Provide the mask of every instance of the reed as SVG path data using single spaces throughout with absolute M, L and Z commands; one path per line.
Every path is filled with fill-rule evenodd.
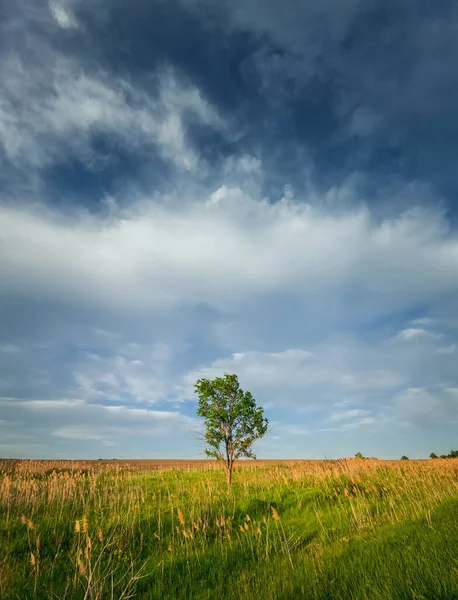
M 0 597 L 85 599 L 122 598 L 269 598 L 384 598 L 458 598 L 458 460 L 388 461 L 343 459 L 339 461 L 288 461 L 255 465 L 249 461 L 235 471 L 232 491 L 225 486 L 224 472 L 207 461 L 148 469 L 144 462 L 2 461 L 0 475 Z

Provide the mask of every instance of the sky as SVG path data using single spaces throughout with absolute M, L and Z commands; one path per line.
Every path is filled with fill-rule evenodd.
M 361 453 L 382 458 L 419 458 L 447 452 L 458 444 L 458 177 L 458 4 L 452 0 L 219 0 L 0 0 L 0 455 L 4 457 L 71 458 L 202 458 L 204 446 L 193 385 L 198 378 L 237 373 L 242 389 L 251 391 L 270 421 L 270 430 L 255 446 L 259 458 L 336 458 Z

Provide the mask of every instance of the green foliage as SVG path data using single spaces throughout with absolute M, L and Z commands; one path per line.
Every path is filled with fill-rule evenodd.
M 409 457 L 405 455 L 404 454 L 401 458 L 401 460 L 409 460 Z
M 440 455 L 440 458 L 443 459 L 449 459 L 458 458 L 458 450 L 450 450 L 450 452 L 446 455 L 444 454 Z M 435 459 L 439 458 L 435 453 L 431 453 L 430 456 L 431 459 Z
M 362 459 L 364 459 L 365 458 L 361 452 L 358 452 L 355 454 L 355 458 Z
M 240 458 L 256 458 L 252 448 L 254 442 L 264 436 L 268 428 L 268 421 L 264 416 L 264 409 L 257 406 L 254 398 L 250 392 L 244 392 L 240 387 L 237 376 L 233 374 L 225 374 L 224 377 L 217 377 L 211 380 L 203 378 L 198 380 L 194 387 L 199 399 L 197 414 L 205 419 L 205 440 L 208 446 L 205 451 L 208 457 L 224 461 L 228 474 L 228 483 L 231 483 L 231 475 L 234 461 Z

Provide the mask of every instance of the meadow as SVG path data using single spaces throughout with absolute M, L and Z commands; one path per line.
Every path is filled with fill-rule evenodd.
M 159 599 L 163 600 L 234 599 L 292 600 L 302 598 L 322 600 L 458 599 L 458 459 L 418 461 L 389 461 L 345 459 L 336 461 L 245 461 L 234 472 L 233 487 L 227 488 L 224 472 L 208 461 L 142 461 L 0 461 L 0 599 Z

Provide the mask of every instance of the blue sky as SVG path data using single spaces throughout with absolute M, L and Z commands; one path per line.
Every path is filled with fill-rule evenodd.
M 389 458 L 445 453 L 457 445 L 458 403 L 458 227 L 456 163 L 458 155 L 458 5 L 451 0 L 309 0 L 220 0 L 48 0 L 0 2 L 0 452 L 1 456 L 100 458 L 198 458 L 204 456 L 192 385 L 198 377 L 237 373 L 242 387 L 251 391 L 271 421 L 270 433 L 257 445 L 258 457 L 323 458 L 363 454 Z

